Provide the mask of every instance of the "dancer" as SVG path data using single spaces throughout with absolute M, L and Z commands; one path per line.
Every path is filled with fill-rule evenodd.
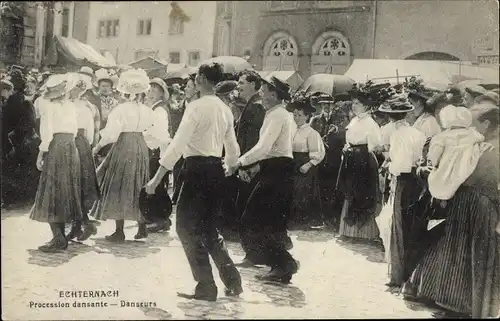
M 214 88 L 222 77 L 222 67 L 218 64 L 200 66 L 196 79 L 196 85 L 201 97 L 188 105 L 188 111 L 183 118 L 176 134 L 160 161 L 161 166 L 154 177 L 146 186 L 146 193 L 153 194 L 165 174 L 172 169 L 182 154 L 185 160 L 183 184 L 178 198 L 176 228 L 197 285 L 193 294 L 177 293 L 181 297 L 200 300 L 215 301 L 217 297 L 217 287 L 214 280 L 208 254 L 212 257 L 226 288 L 226 295 L 239 295 L 242 291 L 241 278 L 215 226 L 215 214 L 220 198 L 220 188 L 225 175 L 221 159 L 223 147 L 225 151 L 225 164 L 230 167 L 234 166 L 239 155 L 239 148 L 235 137 L 232 112 L 214 93 Z
M 151 87 L 147 94 L 147 103 L 153 111 L 154 122 L 152 127 L 148 128 L 144 133 L 146 143 L 150 149 L 150 179 L 154 176 L 160 165 L 159 164 L 160 155 L 165 152 L 166 148 L 171 140 L 169 132 L 169 121 L 166 102 L 169 100 L 169 94 L 165 82 L 159 78 L 155 78 L 150 81 Z M 169 176 L 165 176 L 155 192 L 154 196 L 150 197 L 148 203 L 147 214 L 143 213 L 151 223 L 147 228 L 149 232 L 154 233 L 162 231 L 169 231 L 171 224 L 170 216 L 172 213 L 172 202 L 168 194 Z
M 100 193 L 96 174 L 96 170 L 91 147 L 94 142 L 95 136 L 94 120 L 98 112 L 95 106 L 81 98 L 92 83 L 91 82 L 91 77 L 76 73 L 71 73 L 67 75 L 69 82 L 78 84 L 69 92 L 70 100 L 76 105 L 77 115 L 78 131 L 75 140 L 80 159 L 81 175 L 81 191 L 82 221 L 78 220 L 74 221 L 70 232 L 66 237 L 67 241 L 75 238 L 79 241 L 83 241 L 96 234 L 97 230 L 94 224 L 90 222 L 88 215 L 94 204 L 100 198 Z
M 285 109 L 284 100 L 289 100 L 289 86 L 275 77 L 271 77 L 262 88 L 263 103 L 267 111 L 260 133 L 259 141 L 252 149 L 240 157 L 233 171 L 259 162 L 260 170 L 255 178 L 257 182 L 249 198 L 241 220 L 243 233 L 242 243 L 253 242 L 252 246 L 244 245 L 248 250 L 246 254 L 250 261 L 261 260 L 272 269 L 268 274 L 256 276 L 261 280 L 276 281 L 288 284 L 298 269 L 298 264 L 286 249 L 283 240 L 283 233 L 286 233 L 286 224 L 287 216 L 290 210 L 293 187 L 293 165 L 292 140 L 296 127 L 291 114 Z
M 139 198 L 141 190 L 148 180 L 149 174 L 149 151 L 143 136 L 143 132 L 152 126 L 154 122 L 152 109 L 140 102 L 140 95 L 150 89 L 149 79 L 146 73 L 140 69 L 130 69 L 121 74 L 117 88 L 128 101 L 119 105 L 109 114 L 106 126 L 101 132 L 101 139 L 93 149 L 93 155 L 97 155 L 103 146 L 112 144 L 111 150 L 97 170 L 97 175 L 102 193 L 101 199 L 95 203 L 92 214 L 98 220 L 115 219 L 117 228 L 113 234 L 106 236 L 106 240 L 113 242 L 121 242 L 125 240 L 124 227 L 124 220 L 133 220 L 139 223 L 138 231 L 134 238 L 141 239 L 147 237 L 146 223 L 139 207 Z
M 41 115 L 41 140 L 40 149 L 37 161 L 37 167 L 41 172 L 39 183 L 34 205 L 30 214 L 31 219 L 41 222 L 49 223 L 53 236 L 52 240 L 38 249 L 44 252 L 55 252 L 66 249 L 68 245 L 65 235 L 65 223 L 82 220 L 81 189 L 81 173 L 79 157 L 75 142 L 75 136 L 78 130 L 76 106 L 66 99 L 72 86 L 68 80 L 61 77 L 53 77 L 47 83 L 44 98 L 48 100 L 47 107 Z

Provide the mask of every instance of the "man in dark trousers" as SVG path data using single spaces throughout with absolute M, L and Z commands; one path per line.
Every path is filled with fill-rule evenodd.
M 259 132 L 262 126 L 266 112 L 261 100 L 259 92 L 261 85 L 261 77 L 254 71 L 246 70 L 239 75 L 238 86 L 239 97 L 245 100 L 246 104 L 239 118 L 235 124 L 236 137 L 242 154 L 247 152 L 256 145 L 259 139 Z M 237 212 L 239 215 L 237 219 L 239 221 L 244 211 L 246 204 L 251 192 L 255 186 L 256 180 L 253 179 L 248 182 L 233 177 L 238 190 L 238 195 L 236 203 Z M 238 265 L 243 266 L 252 266 L 260 262 L 251 262 L 247 257 Z M 258 171 L 258 165 L 254 165 L 246 169 L 253 172 Z M 244 233 L 240 233 L 240 238 L 244 237 Z M 237 223 L 239 228 L 241 223 Z M 247 244 L 247 242 L 242 242 L 242 244 Z M 248 250 L 244 247 L 245 252 Z
M 243 247 L 247 249 L 247 258 L 251 261 L 262 260 L 262 263 L 271 267 L 270 273 L 256 277 L 262 280 L 273 281 L 288 283 L 298 269 L 298 264 L 287 250 L 283 241 L 283 235 L 286 231 L 286 224 L 287 216 L 290 210 L 293 187 L 293 172 L 294 168 L 292 148 L 293 136 L 296 130 L 296 125 L 291 114 L 286 110 L 284 101 L 290 99 L 289 92 L 289 86 L 275 77 L 265 81 L 262 90 L 263 104 L 267 110 L 260 132 L 259 140 L 255 146 L 246 153 L 240 157 L 236 165 L 230 172 L 239 169 L 239 174 L 242 179 L 247 180 L 241 169 L 258 163 L 260 168 L 255 177 L 257 182 L 248 200 L 241 222 L 244 235 L 241 240 Z
M 229 167 L 234 167 L 240 154 L 234 131 L 234 120 L 230 108 L 214 94 L 216 84 L 221 80 L 223 73 L 221 64 L 200 65 L 196 80 L 196 85 L 201 97 L 189 104 L 189 110 L 184 116 L 175 136 L 160 160 L 161 165 L 154 177 L 146 186 L 146 192 L 151 195 L 161 182 L 164 175 L 171 171 L 182 154 L 184 159 L 183 185 L 180 192 L 177 204 L 176 230 L 185 252 L 194 278 L 198 283 L 193 294 L 177 293 L 183 298 L 213 301 L 217 299 L 217 288 L 212 274 L 209 253 L 218 269 L 220 277 L 226 288 L 226 295 L 239 295 L 242 291 L 240 275 L 228 253 L 224 241 L 216 229 L 216 211 L 221 198 L 220 192 L 224 177 L 222 158 L 223 147 L 225 152 L 224 164 Z

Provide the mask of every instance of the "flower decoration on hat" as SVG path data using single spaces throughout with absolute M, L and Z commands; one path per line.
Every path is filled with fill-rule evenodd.
M 316 109 L 312 106 L 311 101 L 311 97 L 307 96 L 306 92 L 302 90 L 294 93 L 290 100 L 290 101 L 287 105 L 286 109 L 291 112 L 294 110 L 298 109 L 302 110 L 307 113 L 312 113 L 316 112 Z
M 403 92 L 395 95 L 389 99 L 388 99 L 377 109 L 381 112 L 390 113 L 405 113 L 413 110 L 414 109 L 413 105 L 409 101 L 407 92 Z
M 354 98 L 359 100 L 362 103 L 368 106 L 372 109 L 376 109 L 397 92 L 397 87 L 391 87 L 390 83 L 384 83 L 376 84 L 370 80 L 363 84 L 354 84 L 352 89 L 349 91 L 349 95 Z
M 123 72 L 119 78 L 117 89 L 119 92 L 126 94 L 134 95 L 146 92 L 150 89 L 150 81 L 148 76 L 143 69 L 130 69 Z
M 95 72 L 96 81 L 95 84 L 97 86 L 99 85 L 101 81 L 106 81 L 111 82 L 112 86 L 116 86 L 118 82 L 119 78 L 115 75 L 117 74 L 110 72 L 113 70 L 107 70 L 103 68 L 101 68 Z

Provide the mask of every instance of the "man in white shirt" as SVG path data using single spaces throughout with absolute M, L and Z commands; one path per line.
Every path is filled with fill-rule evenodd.
M 213 258 L 222 280 L 226 287 L 226 295 L 239 295 L 242 291 L 240 275 L 229 255 L 224 243 L 215 226 L 215 216 L 217 207 L 221 197 L 220 192 L 224 177 L 222 158 L 223 147 L 225 151 L 224 164 L 233 168 L 240 154 L 233 126 L 233 116 L 230 108 L 214 95 L 214 88 L 218 81 L 222 79 L 222 67 L 218 64 L 200 66 L 196 79 L 196 85 L 199 90 L 201 98 L 190 103 L 175 136 L 160 160 L 160 167 L 154 177 L 146 186 L 146 192 L 152 195 L 166 173 L 171 170 L 182 155 L 185 159 L 183 184 L 177 203 L 176 229 L 184 249 L 194 277 L 198 283 L 193 294 L 177 293 L 181 297 L 200 300 L 215 301 L 217 297 L 217 288 L 214 281 L 208 254 Z
M 267 110 L 260 132 L 260 138 L 256 145 L 237 160 L 236 166 L 230 169 L 229 173 L 239 168 L 248 166 L 259 162 L 260 171 L 255 178 L 257 183 L 249 198 L 241 220 L 243 237 L 241 242 L 252 242 L 253 246 L 243 246 L 247 249 L 246 258 L 253 262 L 257 257 L 272 268 L 270 272 L 262 276 L 257 276 L 258 279 L 288 283 L 298 269 L 298 264 L 286 249 L 283 240 L 283 232 L 286 232 L 286 219 L 290 210 L 293 185 L 293 163 L 292 142 L 296 127 L 291 114 L 285 109 L 284 100 L 290 99 L 288 86 L 275 77 L 271 77 L 262 87 L 263 104 Z M 240 169 L 240 176 L 244 176 Z
M 169 130 L 169 121 L 166 102 L 168 101 L 169 97 L 167 86 L 163 80 L 159 78 L 155 78 L 150 81 L 151 87 L 146 96 L 146 103 L 153 110 L 154 120 L 153 126 L 144 132 L 144 136 L 146 143 L 150 149 L 150 167 L 151 179 L 159 168 L 160 155 L 164 153 L 171 140 Z M 150 197 L 147 203 L 146 213 L 143 214 L 149 222 L 147 229 L 149 233 L 156 233 L 162 231 L 169 231 L 171 224 L 170 216 L 172 213 L 172 202 L 168 193 L 169 175 L 165 175 L 155 192 L 154 196 Z M 159 137 L 163 138 L 160 141 Z M 161 200 L 157 201 L 158 197 Z

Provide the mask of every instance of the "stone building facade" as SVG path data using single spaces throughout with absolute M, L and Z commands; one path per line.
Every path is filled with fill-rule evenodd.
M 355 1 L 217 1 L 216 33 L 214 39 L 214 55 L 223 55 L 250 56 L 250 62 L 261 70 L 296 70 L 304 77 L 317 73 L 330 73 L 343 74 L 355 58 L 450 60 L 477 61 L 498 61 L 498 2 L 493 0 L 463 1 Z

